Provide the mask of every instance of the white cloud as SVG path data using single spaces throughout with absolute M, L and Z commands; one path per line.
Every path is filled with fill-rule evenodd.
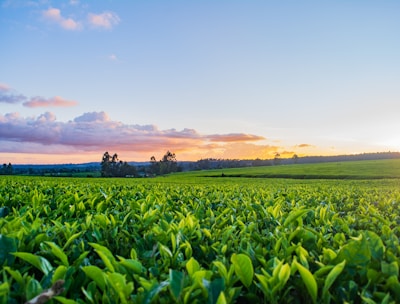
M 114 61 L 114 62 L 118 61 L 118 57 L 114 54 L 112 54 L 108 56 L 109 60 Z

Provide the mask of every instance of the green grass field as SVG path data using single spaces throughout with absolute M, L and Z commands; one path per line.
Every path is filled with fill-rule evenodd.
M 283 178 L 306 179 L 377 179 L 400 178 L 400 159 L 392 160 L 356 161 L 350 161 L 326 163 L 304 164 L 299 164 L 272 166 L 255 167 L 211 170 L 203 171 L 197 171 L 182 173 L 182 177 L 224 177 L 271 178 Z

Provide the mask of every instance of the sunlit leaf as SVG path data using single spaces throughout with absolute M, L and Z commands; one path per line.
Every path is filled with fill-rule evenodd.
M 234 266 L 235 273 L 239 278 L 242 283 L 247 287 L 249 287 L 252 283 L 254 272 L 252 262 L 250 258 L 247 255 L 243 254 L 233 254 L 231 258 L 231 261 Z
M 295 266 L 299 272 L 303 282 L 304 283 L 311 298 L 314 304 L 317 300 L 318 288 L 317 283 L 314 277 L 310 271 L 298 262 L 294 261 Z

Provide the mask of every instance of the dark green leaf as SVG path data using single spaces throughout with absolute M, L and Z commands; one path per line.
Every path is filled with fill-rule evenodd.
M 169 288 L 173 297 L 177 302 L 180 297 L 185 283 L 185 277 L 183 272 L 178 271 L 170 269 L 169 272 L 169 277 L 170 281 Z
M 12 265 L 13 262 L 15 258 L 14 257 L 11 253 L 13 253 L 17 251 L 17 240 L 0 234 L 0 266 L 5 265 Z

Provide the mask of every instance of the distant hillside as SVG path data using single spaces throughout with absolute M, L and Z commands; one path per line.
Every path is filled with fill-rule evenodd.
M 186 176 L 201 177 L 230 178 L 228 177 L 255 178 L 279 178 L 302 179 L 400 179 L 400 159 L 380 159 L 378 160 L 346 161 L 336 162 L 326 162 L 303 164 L 293 164 L 281 166 L 267 166 L 240 168 L 230 168 L 226 169 L 186 172 Z
M 236 168 L 248 167 L 271 166 L 293 164 L 308 164 L 313 163 L 336 162 L 348 161 L 369 160 L 392 159 L 400 159 L 400 152 L 383 152 L 379 153 L 366 153 L 354 155 L 320 156 L 312 156 L 288 158 L 238 160 L 234 159 L 214 159 L 212 158 L 195 161 L 178 161 L 178 164 L 182 171 L 190 171 L 215 169 Z M 51 175 L 62 174 L 66 174 L 87 173 L 88 176 L 95 172 L 100 172 L 100 162 L 88 162 L 90 163 L 72 164 L 38 164 L 40 165 L 31 164 L 13 165 L 14 174 L 47 174 Z M 129 164 L 134 166 L 145 172 L 151 162 L 138 162 L 130 161 Z

